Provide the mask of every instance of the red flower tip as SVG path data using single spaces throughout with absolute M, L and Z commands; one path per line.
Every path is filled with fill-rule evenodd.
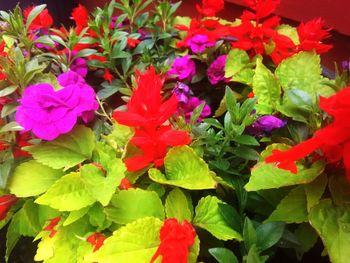
M 61 217 L 57 217 L 52 219 L 51 219 L 49 224 L 43 229 L 46 231 L 50 231 L 50 235 L 49 235 L 51 238 L 55 236 L 54 235 L 58 232 L 54 229 L 61 219 Z
M 3 220 L 5 217 L 6 219 L 7 214 L 11 207 L 11 206 L 15 204 L 17 200 L 17 198 L 15 195 L 9 194 L 10 195 L 6 195 L 0 196 L 0 220 Z
M 224 0 L 202 0 L 202 5 L 196 5 L 196 8 L 199 13 L 205 16 L 215 16 L 216 14 L 217 13 L 224 9 Z
M 294 161 L 292 160 L 288 160 L 278 161 L 276 162 L 276 158 L 278 160 L 279 158 L 279 154 L 280 154 L 283 152 L 279 150 L 273 150 L 272 153 L 272 155 L 266 158 L 265 162 L 268 163 L 275 163 L 278 168 L 289 171 L 294 174 L 297 174 L 298 170 L 296 165 Z
M 254 16 L 250 17 L 253 19 L 255 18 L 260 19 L 266 17 L 270 15 L 275 11 L 277 7 L 280 3 L 280 0 L 245 0 L 245 3 L 252 9 L 256 12 L 256 15 L 255 15 L 250 12 L 248 12 Z
M 247 98 L 254 98 L 255 96 L 254 92 L 250 92 L 247 94 Z
M 123 178 L 120 183 L 119 188 L 121 190 L 127 190 L 131 188 L 134 188 L 130 181 L 126 178 Z
M 29 30 L 37 30 L 45 28 L 49 28 L 52 26 L 53 22 L 53 20 L 50 14 L 49 13 L 48 9 L 45 8 L 32 22 L 29 27 Z M 33 10 L 34 6 L 30 6 L 26 8 L 25 8 L 23 12 L 24 17 L 27 19 L 31 11 Z
M 181 224 L 175 219 L 166 219 L 160 231 L 160 240 L 161 242 L 156 252 L 152 258 L 151 263 L 155 262 L 156 259 L 160 256 L 162 256 L 162 263 L 188 263 L 189 248 L 195 243 L 196 232 L 194 228 L 190 223 L 185 220 Z
M 71 15 L 71 20 L 72 18 L 75 22 L 77 27 L 81 29 L 87 27 L 88 25 L 89 14 L 87 10 L 83 5 L 79 4 L 78 7 L 74 8 Z
M 103 77 L 103 78 L 111 84 L 114 77 L 113 76 L 108 69 L 105 69 L 105 71 Z
M 127 38 L 127 45 L 132 48 L 135 48 L 140 42 L 140 40 L 131 38 Z
M 100 249 L 100 248 L 103 244 L 106 238 L 103 234 L 99 233 L 95 233 L 87 237 L 86 241 L 88 242 L 94 247 L 93 252 L 94 252 Z

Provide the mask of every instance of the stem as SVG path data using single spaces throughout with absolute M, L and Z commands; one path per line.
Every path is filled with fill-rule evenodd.
M 110 117 L 105 110 L 103 106 L 103 104 L 96 95 L 96 98 L 101 109 L 103 113 L 103 117 L 104 115 L 112 124 L 113 122 L 113 121 Z M 98 114 L 100 114 L 99 112 Z

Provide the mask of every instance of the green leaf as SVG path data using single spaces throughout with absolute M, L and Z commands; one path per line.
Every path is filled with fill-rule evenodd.
M 318 203 L 322 196 L 324 192 L 328 182 L 327 177 L 325 174 L 321 174 L 320 176 L 316 178 L 313 182 L 310 183 L 305 185 L 304 188 L 306 194 L 307 200 L 307 208 L 309 212 L 314 205 L 318 204 Z
M 290 192 L 286 197 L 281 200 L 276 209 L 270 216 L 266 221 L 282 221 L 288 223 L 288 224 L 293 223 L 299 223 L 306 222 L 308 218 L 307 203 L 306 195 L 303 186 L 298 186 L 290 191 Z
M 14 122 L 10 122 L 0 128 L 0 133 L 3 133 L 13 131 L 19 131 L 23 130 L 23 126 L 22 128 L 18 123 L 13 121 Z
M 210 251 L 209 252 L 218 262 L 219 263 L 237 263 L 239 262 L 237 258 L 232 251 L 226 248 L 212 248 L 208 250 Z
M 298 169 L 298 173 L 294 174 L 289 171 L 282 169 L 280 169 L 273 164 L 267 164 L 263 161 L 256 163 L 251 172 L 251 176 L 249 182 L 245 186 L 246 191 L 255 191 L 265 189 L 269 189 L 301 184 L 306 184 L 312 181 L 316 178 L 323 172 L 324 168 L 324 163 L 321 161 L 314 162 L 308 170 L 303 165 L 297 164 Z M 267 149 L 260 154 L 263 159 L 270 155 L 271 155 L 273 149 L 286 150 L 290 147 L 283 144 L 273 144 L 265 148 Z
M 39 5 L 34 7 L 29 14 L 26 22 L 26 29 L 28 30 L 31 24 L 40 13 L 46 8 L 46 4 L 42 4 L 44 5 Z
M 336 205 L 350 204 L 350 194 L 349 196 L 350 190 L 350 185 L 348 180 L 345 176 L 341 176 L 338 174 L 334 174 L 334 175 L 330 177 L 329 184 L 329 189 L 331 193 L 333 201 Z
M 65 168 L 66 169 L 73 167 L 87 159 L 90 159 L 93 151 L 95 142 L 94 143 L 95 138 L 94 134 L 92 130 L 82 125 L 78 125 L 69 133 L 61 136 L 54 140 L 49 142 L 44 142 L 40 144 L 32 146 L 29 146 L 25 148 L 38 162 L 42 163 L 55 169 Z
M 240 233 L 237 232 L 229 226 L 225 219 L 222 215 L 220 211 L 219 204 L 223 204 L 227 205 L 226 203 L 220 200 L 214 196 L 208 196 L 200 199 L 197 206 L 195 210 L 195 217 L 193 221 L 193 224 L 210 232 L 212 235 L 221 240 L 230 240 L 235 239 L 241 242 L 242 238 Z
M 184 220 L 186 220 L 190 222 L 192 221 L 192 217 L 193 209 L 191 197 L 178 188 L 174 188 L 168 195 L 166 199 L 165 207 L 167 218 L 176 218 L 180 223 Z
M 116 223 L 121 224 L 126 224 L 134 221 L 141 218 L 146 217 L 153 217 L 161 219 L 164 219 L 164 208 L 161 201 L 159 197 L 155 192 L 151 191 L 147 191 L 140 189 L 129 189 L 127 190 L 123 190 L 118 193 L 112 198 L 110 206 L 105 209 L 108 219 Z
M 248 251 L 252 248 L 251 247 L 256 245 L 258 241 L 257 237 L 257 233 L 253 224 L 251 220 L 247 217 L 246 217 L 244 222 L 243 233 L 244 245 L 247 251 Z
M 281 85 L 284 90 L 294 89 L 298 89 L 303 90 L 309 93 L 313 97 L 313 101 L 315 101 L 318 88 L 320 87 L 322 78 L 321 79 L 321 75 L 320 56 L 315 53 L 311 52 L 300 52 L 293 56 L 282 61 L 276 70 L 275 73 L 278 78 Z
M 316 243 L 318 239 L 318 235 L 316 231 L 311 227 L 309 223 L 301 223 L 295 231 L 294 235 L 295 234 L 300 244 L 296 249 L 297 255 L 299 260 L 301 260 L 304 253 L 308 251 L 315 246 Z
M 350 254 L 350 250 L 348 249 L 350 242 L 350 207 L 347 205 L 341 206 L 337 206 L 333 204 L 331 200 L 327 199 L 322 201 L 317 205 L 313 207 L 310 213 L 309 218 L 311 224 L 316 230 L 320 236 L 327 250 L 331 262 L 338 263 L 345 263 L 349 262 Z
M 257 62 L 255 73 L 253 80 L 253 90 L 254 94 L 258 97 L 258 113 L 263 114 L 271 114 L 277 102 L 279 102 L 280 98 L 281 91 L 280 87 L 271 71 L 263 64 L 261 59 L 258 59 Z
M 260 256 L 259 250 L 256 245 L 253 245 L 249 250 L 247 256 L 244 256 L 244 261 L 242 262 L 249 263 L 265 263 L 268 259 L 270 257 L 266 256 Z
M 111 263 L 109 262 L 129 263 L 132 258 L 132 263 L 146 263 L 150 262 L 160 243 L 159 235 L 160 229 L 164 222 L 156 218 L 148 217 L 140 219 L 121 228 L 114 232 L 112 236 L 106 239 L 103 246 L 99 250 L 92 254 L 91 254 L 84 258 L 88 262 Z
M 281 222 L 268 222 L 270 223 L 265 223 L 260 225 L 256 230 L 257 238 L 257 247 L 263 251 L 271 247 L 277 243 L 281 238 L 283 234 L 285 228 L 285 224 Z
M 250 61 L 248 54 L 244 51 L 240 49 L 232 49 L 229 53 L 227 59 L 227 60 L 225 68 L 225 78 L 230 78 L 241 72 L 249 63 Z
M 45 194 L 36 199 L 36 203 L 49 206 L 60 211 L 71 211 L 78 210 L 82 208 L 86 207 L 94 203 L 97 200 L 91 196 L 89 191 L 86 187 L 79 173 L 74 173 L 74 172 L 64 176 L 51 186 Z
M 66 219 L 63 224 L 63 226 L 67 226 L 75 222 L 81 218 L 89 211 L 90 207 L 84 207 L 82 209 L 70 212 L 68 217 Z
M 35 196 L 43 193 L 51 187 L 64 173 L 60 170 L 56 170 L 49 167 L 45 165 L 41 164 L 34 160 L 30 160 L 32 161 L 25 162 L 17 166 L 9 180 L 7 186 L 11 193 L 16 195 L 18 197 L 26 197 Z
M 183 146 L 170 149 L 165 158 L 165 169 L 166 175 L 162 174 L 159 170 L 155 169 L 149 169 L 149 176 L 152 180 L 161 184 L 165 184 L 172 185 L 192 190 L 209 189 L 215 188 L 216 183 L 213 177 L 215 174 L 209 170 L 208 165 L 195 153 L 193 149 L 187 146 Z
M 9 95 L 16 91 L 18 87 L 19 86 L 13 85 L 0 90 L 0 97 L 4 97 Z

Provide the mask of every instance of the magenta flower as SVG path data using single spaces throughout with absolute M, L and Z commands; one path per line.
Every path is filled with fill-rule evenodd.
M 73 71 L 69 71 L 60 75 L 57 80 L 63 89 L 55 91 L 53 87 L 49 84 L 35 84 L 27 87 L 19 101 L 22 104 L 17 108 L 16 117 L 16 121 L 27 131 L 31 130 L 39 138 L 46 140 L 52 140 L 63 134 L 67 133 L 72 130 L 80 116 L 84 122 L 90 121 L 93 117 L 94 111 L 98 109 L 98 104 L 96 100 L 96 95 L 94 91 L 85 81 L 82 77 Z
M 177 82 L 173 90 L 173 92 L 176 96 L 179 103 L 187 103 L 189 99 L 190 94 L 190 90 L 189 86 L 184 83 L 181 82 Z
M 199 35 L 195 35 L 187 41 L 187 46 L 189 46 L 193 53 L 201 53 L 207 48 L 215 46 L 215 42 L 213 42 L 209 41 L 209 39 L 207 35 L 197 34 Z
M 220 82 L 221 81 L 226 79 L 225 76 L 225 67 L 227 59 L 227 55 L 221 55 L 215 59 L 209 67 L 207 71 L 208 79 L 209 77 L 209 82 L 214 85 Z
M 88 72 L 88 66 L 86 60 L 83 58 L 77 58 L 72 62 L 70 66 L 70 70 L 75 72 L 81 76 L 85 78 Z
M 281 128 L 286 125 L 287 122 L 280 119 L 271 115 L 266 115 L 268 116 L 263 116 L 261 117 L 255 122 L 251 125 L 247 127 L 247 130 L 249 134 L 261 136 L 271 133 L 272 130 L 276 129 Z
M 195 63 L 190 59 L 189 55 L 185 55 L 187 56 L 180 57 L 175 59 L 171 68 L 168 73 L 168 76 L 176 76 L 178 79 L 183 80 L 187 79 L 190 80 L 192 79 L 196 72 Z
M 182 114 L 184 115 L 187 123 L 189 123 L 194 110 L 200 105 L 206 101 L 200 99 L 196 97 L 192 97 L 190 98 L 189 98 L 187 103 L 179 103 L 177 112 L 179 115 Z M 211 110 L 209 106 L 210 105 L 205 104 L 200 116 L 197 120 L 197 122 L 201 122 L 203 119 L 211 114 Z

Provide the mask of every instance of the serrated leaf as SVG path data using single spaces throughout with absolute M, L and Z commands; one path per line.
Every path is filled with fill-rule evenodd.
M 45 165 L 41 164 L 34 160 L 30 160 L 32 161 L 25 162 L 16 167 L 13 173 L 8 182 L 8 188 L 12 194 L 14 194 L 18 197 L 26 197 L 35 196 L 43 193 L 53 185 L 63 174 L 62 170 L 56 170 L 49 167 Z
M 157 182 L 161 184 L 165 184 L 172 185 L 192 190 L 209 189 L 215 188 L 216 183 L 213 177 L 215 174 L 209 170 L 208 165 L 195 153 L 193 149 L 187 146 L 183 146 L 170 149 L 165 158 L 165 169 L 166 175 L 162 174 L 159 170 L 155 169 L 149 169 L 149 175 L 152 180 Z
M 108 219 L 116 223 L 121 224 L 126 224 L 134 221 L 141 218 L 148 217 L 153 217 L 161 219 L 164 219 L 164 208 L 162 203 L 159 197 L 155 192 L 151 191 L 147 191 L 140 189 L 129 189 L 127 190 L 123 190 L 118 193 L 112 198 L 110 206 L 105 209 Z
M 60 211 L 72 211 L 81 209 L 90 205 L 94 203 L 96 199 L 92 197 L 85 185 L 79 173 L 74 173 L 74 172 L 64 176 L 51 186 L 45 194 L 36 199 L 36 203 L 49 206 Z
M 226 203 L 220 200 L 214 196 L 208 196 L 200 199 L 196 208 L 195 209 L 195 217 L 192 223 L 196 226 L 204 229 L 211 233 L 212 235 L 221 240 L 230 240 L 235 239 L 241 242 L 242 237 L 239 233 L 232 229 L 229 225 L 225 220 L 220 211 L 219 204 L 223 204 L 227 205 Z
M 288 37 L 293 41 L 295 45 L 299 45 L 300 43 L 299 36 L 296 28 L 287 24 L 281 24 L 281 25 L 277 27 L 277 31 L 279 34 L 284 35 Z
M 49 142 L 44 142 L 40 144 L 24 148 L 39 162 L 49 166 L 55 169 L 59 169 L 63 168 L 67 169 L 72 167 L 82 162 L 87 159 L 90 159 L 94 148 L 95 142 L 95 138 L 94 134 L 92 130 L 82 125 L 78 125 L 69 133 L 61 136 L 54 140 Z
M 189 222 L 193 221 L 192 220 L 192 213 L 193 209 L 192 205 L 192 201 L 190 198 L 190 196 L 186 196 L 186 195 L 183 191 L 178 188 L 174 188 L 168 195 L 166 199 L 165 207 L 167 218 L 175 218 L 180 222 L 184 221 L 182 220 L 186 220 Z
M 233 77 L 240 72 L 247 66 L 250 61 L 248 54 L 243 50 L 239 49 L 232 49 L 229 53 L 228 55 L 226 64 L 225 69 L 225 78 L 229 78 Z

